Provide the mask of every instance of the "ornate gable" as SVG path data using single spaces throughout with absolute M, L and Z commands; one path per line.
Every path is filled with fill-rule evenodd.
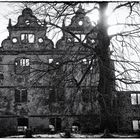
M 47 27 L 46 26 L 46 22 L 42 23 L 34 16 L 32 10 L 29 8 L 25 8 L 22 12 L 22 16 L 21 14 L 18 18 L 17 24 L 16 25 L 12 25 L 11 23 L 11 19 L 9 20 L 9 24 L 7 28 L 8 28 L 9 34 L 8 38 L 3 41 L 2 44 L 3 49 L 5 50 L 28 51 L 32 51 L 52 49 L 54 48 L 54 46 L 53 42 L 49 39 L 48 39 L 46 35 L 46 31 Z
M 75 14 L 75 16 L 73 17 L 69 26 L 63 26 L 64 30 L 63 33 L 63 37 L 57 42 L 56 47 L 57 48 L 61 50 L 68 50 L 70 48 L 75 51 L 78 50 L 84 50 L 86 49 L 82 47 L 82 43 L 87 43 L 88 34 L 92 31 L 94 27 L 92 25 L 90 21 L 89 17 L 86 16 L 86 12 L 85 11 L 80 4 L 79 7 Z
M 85 11 L 80 4 L 79 7 L 75 14 L 76 15 L 72 18 L 71 23 L 70 25 L 66 27 L 66 29 L 71 31 L 75 33 L 85 33 L 85 34 L 89 32 L 90 32 L 90 31 L 93 27 L 90 21 L 89 17 L 86 16 L 86 12 Z
M 11 24 L 11 20 L 9 21 L 9 25 L 8 27 L 9 31 L 16 30 L 28 30 L 26 29 L 33 30 L 46 30 L 46 26 L 45 22 L 43 23 L 40 22 L 33 14 L 32 10 L 29 8 L 25 8 L 22 12 L 22 16 L 21 14 L 18 18 L 17 24 L 13 26 Z

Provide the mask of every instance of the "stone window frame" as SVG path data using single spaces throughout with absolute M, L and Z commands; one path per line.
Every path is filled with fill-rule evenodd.
M 17 57 L 14 62 L 15 72 L 15 74 L 20 75 L 29 74 L 30 72 L 30 58 L 23 56 L 25 57 Z M 18 72 L 18 69 L 24 69 L 22 71 Z M 23 62 L 23 60 L 24 60 L 24 61 Z M 27 60 L 29 61 L 26 61 Z
M 24 88 L 19 89 L 21 88 L 15 88 L 14 92 L 16 93 L 14 95 L 15 99 L 15 103 L 27 103 L 28 99 L 28 90 Z

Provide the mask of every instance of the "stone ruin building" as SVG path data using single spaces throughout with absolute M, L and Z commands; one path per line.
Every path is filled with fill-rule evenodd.
M 98 74 L 98 68 L 90 69 L 87 77 L 82 81 L 80 90 L 77 91 L 76 80 L 80 79 L 89 65 L 90 59 L 83 58 L 91 53 L 86 48 L 82 46 L 78 39 L 74 37 L 71 33 L 62 31 L 63 35 L 61 39 L 57 41 L 56 46 L 46 35 L 47 25 L 45 21 L 42 24 L 34 15 L 31 9 L 25 8 L 20 16 L 19 16 L 16 24 L 12 26 L 11 19 L 9 19 L 9 23 L 7 28 L 9 32 L 9 36 L 2 42 L 0 52 L 0 132 L 6 131 L 7 132 L 19 132 L 31 127 L 34 131 L 38 132 L 43 131 L 47 132 L 50 124 L 55 127 L 55 131 L 59 132 L 68 128 L 72 129 L 74 126 L 78 126 L 78 130 L 82 132 L 92 132 L 100 130 L 100 109 L 97 97 L 97 87 L 99 75 Z M 123 131 L 128 131 L 137 130 L 140 119 L 140 113 L 138 113 L 140 101 L 140 94 L 131 92 L 127 93 L 118 92 L 116 100 L 117 106 L 117 129 Z M 73 17 L 69 26 L 62 25 L 64 30 L 69 30 L 82 40 L 82 43 L 91 43 L 95 41 L 93 39 L 96 33 L 92 35 L 91 39 L 86 40 L 84 35 L 88 34 L 93 27 L 83 8 L 79 6 L 79 8 Z M 72 64 L 71 62 L 65 64 L 62 62 L 73 60 L 73 59 L 81 60 Z M 77 57 L 76 59 L 74 57 L 75 52 Z M 76 68 L 73 71 L 72 66 Z M 97 63 L 96 59 L 93 63 Z M 136 98 L 136 101 L 132 99 Z

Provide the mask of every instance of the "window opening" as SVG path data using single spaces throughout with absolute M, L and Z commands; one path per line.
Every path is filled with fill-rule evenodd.
M 2 62 L 2 57 L 0 57 L 0 62 Z
M 56 102 L 56 94 L 55 89 L 50 89 L 49 92 L 49 100 L 52 104 L 52 102 Z
M 17 43 L 17 38 L 13 38 L 12 41 L 13 43 Z
M 85 35 L 83 34 L 81 34 L 81 40 L 84 41 L 85 39 Z
M 61 121 L 62 123 L 61 118 L 50 118 L 49 123 L 50 121 L 50 127 L 51 125 L 55 128 L 52 128 L 56 131 L 61 131 Z
M 21 34 L 21 42 L 24 43 L 34 43 L 35 39 L 35 38 L 34 34 Z
M 25 23 L 26 25 L 30 25 L 30 21 L 28 20 L 26 20 Z
M 2 73 L 0 73 L 0 80 L 4 80 L 4 74 Z
M 140 104 L 140 94 L 137 94 L 138 100 L 138 104 Z
M 15 102 L 19 103 L 23 102 L 27 102 L 27 90 L 25 89 L 15 89 Z
M 134 105 L 140 104 L 140 94 L 133 93 L 132 95 L 131 93 L 131 104 Z
M 83 21 L 79 21 L 78 23 L 81 27 L 83 25 Z
M 136 131 L 140 129 L 140 120 L 133 120 L 132 122 L 134 132 L 135 131 Z
M 75 35 L 76 37 L 74 37 L 74 42 L 79 42 L 79 40 L 78 39 L 80 39 L 80 34 L 77 34 Z M 76 38 L 76 37 L 78 37 Z M 79 38 L 77 39 L 77 38 Z
M 49 99 L 51 103 L 53 103 L 59 101 L 63 101 L 64 99 L 64 89 L 62 88 L 52 88 L 51 90 L 50 88 L 49 95 Z
M 39 38 L 38 41 L 39 43 L 43 43 L 43 38 Z
M 53 59 L 49 59 L 49 64 L 53 62 Z
M 74 122 L 72 125 L 72 132 L 77 133 L 80 129 L 80 124 L 78 122 Z
M 56 65 L 59 65 L 59 62 L 56 62 Z
M 136 99 L 136 94 L 131 94 L 131 101 L 132 105 L 136 105 L 137 104 Z
M 79 42 L 79 40 L 77 38 L 79 38 L 80 40 L 83 41 L 84 43 L 86 43 L 86 39 L 85 38 L 86 35 L 85 34 L 76 34 L 75 36 L 76 36 L 74 39 L 74 42 Z M 76 38 L 76 37 L 78 37 Z
M 21 58 L 23 59 L 20 59 L 20 66 L 29 66 L 29 59 L 25 58 Z
M 90 89 L 82 89 L 82 96 L 83 102 L 89 102 L 89 99 Z
M 29 58 L 17 58 L 15 61 L 15 73 L 18 74 L 26 74 L 30 72 L 30 63 Z
M 19 118 L 17 119 L 18 125 L 18 132 L 25 132 L 28 127 L 28 119 L 26 118 Z
M 28 42 L 30 43 L 34 43 L 35 37 L 34 39 L 34 34 L 28 34 Z

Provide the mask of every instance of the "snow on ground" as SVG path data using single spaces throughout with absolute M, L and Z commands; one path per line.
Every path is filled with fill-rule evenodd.
M 65 134 L 63 133 L 60 134 L 60 133 L 56 134 L 35 134 L 34 133 L 33 138 L 61 138 L 61 136 L 59 136 Z M 104 134 L 90 134 L 92 135 L 88 134 L 72 134 L 72 138 L 99 138 Z M 137 136 L 135 135 L 125 135 L 113 134 L 114 137 L 119 138 L 133 138 Z M 23 135 L 19 135 L 17 136 L 9 136 L 5 138 L 22 138 L 25 136 Z

